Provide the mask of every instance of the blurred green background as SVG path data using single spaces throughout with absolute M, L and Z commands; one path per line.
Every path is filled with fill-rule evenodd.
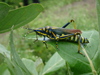
M 66 24 L 66 23 L 72 19 L 76 21 L 75 22 L 77 29 L 83 30 L 84 31 L 91 30 L 93 29 L 98 30 L 97 23 L 97 19 L 96 4 L 95 0 L 39 0 L 41 5 L 44 7 L 44 10 L 36 19 L 25 26 L 26 27 L 35 29 L 36 28 L 47 26 L 57 27 L 61 27 Z M 38 41 L 34 43 L 34 39 L 28 38 L 28 35 L 32 37 L 34 37 L 35 33 L 34 32 L 30 34 L 28 34 L 25 38 L 25 36 L 28 31 L 29 30 L 24 29 L 24 27 L 22 27 L 15 30 L 14 31 L 14 41 L 16 49 L 18 52 L 21 58 L 28 58 L 34 60 L 35 60 L 39 57 L 42 58 L 42 59 L 44 63 L 57 51 L 52 46 L 48 44 L 49 49 L 46 49 L 45 45 L 40 41 Z M 8 50 L 10 50 L 9 47 L 9 40 L 8 42 L 9 36 L 9 32 L 1 34 L 0 35 L 0 40 L 1 44 L 2 44 L 8 48 Z M 12 7 L 16 9 L 23 6 L 23 2 L 20 0 L 5 0 L 5 2 L 11 5 L 12 5 Z M 57 72 L 50 73 L 50 75 L 56 75 L 54 74 L 60 75 L 65 72 L 65 75 L 66 75 L 66 72 L 65 67 L 64 67 L 59 70 L 59 74 L 57 70 Z M 73 24 L 70 24 L 67 28 L 74 29 Z M 31 2 L 33 1 L 29 0 L 29 4 L 33 3 Z M 49 75 L 48 73 L 47 75 Z M 1 1 L 3 0 L 0 0 Z

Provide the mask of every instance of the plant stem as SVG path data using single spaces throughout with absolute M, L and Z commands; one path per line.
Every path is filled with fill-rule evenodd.
M 97 10 L 98 21 L 98 25 L 99 35 L 100 37 L 100 0 L 96 0 L 96 4 Z
M 81 43 L 81 45 L 82 49 L 89 62 L 90 64 L 90 66 L 92 70 L 93 75 L 97 75 L 97 73 L 95 69 L 91 59 L 89 57 L 85 49 Z

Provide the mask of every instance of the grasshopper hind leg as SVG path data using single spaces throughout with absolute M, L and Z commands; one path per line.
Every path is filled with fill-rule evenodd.
M 69 24 L 73 22 L 74 24 L 74 20 L 70 20 L 69 22 L 65 24 L 62 28 L 66 28 Z M 76 28 L 75 23 L 74 25 L 75 30 Z
M 81 44 L 80 40 L 81 42 L 81 35 L 79 35 L 79 39 L 78 44 L 79 42 L 78 49 L 78 53 L 84 56 L 86 56 L 84 54 L 80 52 Z
M 78 48 L 78 53 L 84 56 L 85 56 L 82 52 L 81 54 L 79 47 Z

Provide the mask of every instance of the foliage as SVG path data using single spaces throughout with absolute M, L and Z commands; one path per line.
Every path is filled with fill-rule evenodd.
M 14 26 L 14 29 L 19 28 L 19 27 L 24 25 L 28 23 L 34 19 L 43 9 L 39 4 L 32 4 L 26 7 L 23 7 L 18 9 L 9 11 L 8 15 L 7 13 L 7 16 L 4 17 L 0 22 L 0 33 L 3 32 L 9 31 L 12 26 Z M 5 8 L 8 6 L 5 4 L 3 5 L 3 3 L 1 3 L 1 7 L 5 6 L 4 5 L 6 6 L 2 9 L 4 10 L 5 13 L 7 11 L 8 12 L 8 10 L 6 9 L 4 9 Z M 2 16 L 2 11 L 1 14 Z M 34 14 L 36 15 L 33 15 Z
M 18 9 L 11 11 L 9 11 L 9 13 L 4 13 L 4 15 L 3 15 L 0 16 L 2 19 L 2 16 L 4 17 L 3 18 L 1 22 L 0 20 L 1 27 L 0 25 L 1 30 L 0 30 L 1 32 L 10 30 L 11 29 L 12 29 L 11 31 L 10 38 L 10 42 L 11 52 L 10 52 L 7 50 L 1 45 L 0 46 L 0 53 L 1 53 L 0 57 L 2 60 L 0 61 L 1 65 L 0 68 L 2 68 L 2 65 L 5 65 L 6 68 L 1 71 L 1 74 L 3 75 L 8 73 L 10 75 L 10 74 L 13 75 L 29 75 L 33 74 L 36 75 L 39 73 L 35 70 L 36 68 L 40 69 L 41 65 L 42 62 L 43 65 L 43 62 L 38 61 L 35 63 L 35 67 L 37 64 L 37 66 L 35 69 L 34 65 L 32 66 L 33 65 L 29 65 L 34 68 L 33 70 L 28 67 L 28 69 L 26 68 L 28 66 L 27 64 L 26 67 L 24 65 L 20 58 L 19 57 L 16 51 L 15 50 L 13 39 L 13 28 L 14 28 L 17 26 L 19 27 L 26 24 L 28 22 L 29 22 L 39 14 L 42 9 L 42 8 L 39 4 L 35 4 L 33 5 L 29 5 L 29 6 Z M 48 62 L 46 66 L 44 66 L 44 68 L 43 72 L 41 71 L 43 70 L 38 70 L 41 75 L 45 73 L 45 74 L 49 72 L 48 71 L 50 72 L 55 70 L 59 68 L 64 65 L 64 61 L 56 52 L 53 57 Z M 1 3 L 1 5 L 2 9 L 0 10 L 4 10 L 4 11 L 0 13 L 3 14 L 3 12 L 8 12 L 9 7 L 7 4 Z M 31 64 L 32 60 L 24 59 L 24 63 L 27 63 L 27 60 L 29 64 L 30 62 Z M 31 12 L 33 11 L 33 14 L 31 14 L 30 15 L 29 10 L 32 10 Z M 20 13 L 24 12 L 26 12 L 23 15 Z M 27 16 L 30 18 L 26 19 L 26 17 Z M 2 64 L 4 63 L 4 59 L 6 64 Z M 56 61 L 52 63 L 53 60 L 54 60 Z M 7 69 L 8 66 L 9 72 Z M 10 17 L 14 17 L 15 18 L 13 18 Z M 21 19 L 18 18 L 22 17 L 21 18 Z M 27 12 L 24 11 L 29 11 Z M 15 16 L 13 15 L 16 14 Z M 10 19 L 8 18 L 12 18 L 11 19 Z M 58 58 L 53 58 L 56 57 Z M 33 10 L 31 9 L 35 9 Z M 17 19 L 17 23 L 16 21 Z M 12 28 L 10 27 L 14 27 Z M 36 15 L 33 15 L 34 14 Z M 4 22 L 5 21 L 7 22 Z M 11 21 L 13 22 L 10 22 Z M 7 24 L 9 25 L 6 25 Z
M 42 6 L 43 5 L 46 10 L 36 18 L 36 17 L 43 9 L 41 5 L 39 4 L 32 4 L 28 6 L 19 8 L 14 10 L 10 10 L 11 6 L 8 5 L 4 3 L 0 3 L 0 12 L 0 33 L 6 32 L 11 30 L 12 27 L 12 30 L 10 34 L 10 51 L 7 50 L 4 46 L 0 45 L 0 74 L 3 75 L 16 75 L 14 74 L 21 75 L 26 75 L 24 74 L 31 75 L 45 75 L 43 74 L 50 75 L 54 73 L 52 72 L 58 70 L 57 73 L 58 74 L 59 73 L 59 75 L 64 74 L 64 72 L 61 72 L 57 69 L 59 69 L 64 66 L 65 70 L 65 74 L 72 75 L 76 75 L 80 74 L 85 75 L 91 75 L 92 73 L 91 68 L 89 64 L 90 64 L 86 57 L 84 57 L 81 55 L 77 53 L 77 44 L 69 42 L 61 41 L 59 43 L 59 48 L 60 50 L 55 53 L 53 52 L 55 52 L 55 41 L 47 41 L 51 46 L 48 48 L 51 50 L 47 50 L 43 44 L 39 42 L 42 42 L 40 41 L 38 42 L 34 45 L 32 41 L 28 39 L 29 40 L 23 40 L 22 35 L 25 31 L 25 28 L 24 30 L 20 28 L 18 27 L 20 27 L 27 24 L 28 23 L 33 27 L 35 28 L 37 27 L 50 25 L 51 26 L 61 27 L 60 24 L 65 24 L 64 21 L 66 22 L 66 17 L 64 17 L 65 15 L 67 13 L 62 12 L 62 13 L 64 16 L 61 16 L 61 14 L 57 9 L 61 8 L 65 10 L 62 6 L 73 2 L 73 0 L 69 0 L 69 2 L 65 0 L 62 1 L 61 3 L 56 1 L 54 3 L 50 0 L 47 0 L 47 5 L 46 2 L 46 1 L 41 2 Z M 100 73 L 99 63 L 100 57 L 100 52 L 98 48 L 99 44 L 98 43 L 99 38 L 98 37 L 99 35 L 97 31 L 93 30 L 89 31 L 84 31 L 82 35 L 85 37 L 89 38 L 90 43 L 85 46 L 86 51 L 88 54 L 88 55 L 92 61 L 94 68 L 95 66 L 96 73 Z M 72 18 L 77 19 L 75 20 L 78 25 L 77 28 L 85 30 L 91 29 L 95 27 L 96 30 L 97 28 L 96 18 L 90 18 L 92 19 L 87 18 L 90 17 L 90 13 L 87 17 L 84 17 L 84 13 L 88 13 L 86 10 L 80 8 L 79 11 L 76 11 L 76 9 L 72 11 L 72 10 L 67 9 L 68 13 L 67 18 L 68 16 L 67 21 L 71 19 Z M 15 37 L 13 41 L 13 35 L 17 34 L 17 39 L 16 41 Z M 26 57 L 21 60 L 17 52 L 18 51 L 21 57 Z M 43 55 L 43 58 L 45 57 L 45 59 L 38 58 L 37 55 L 39 56 Z M 24 52 L 25 50 L 30 51 L 28 50 L 32 51 L 31 53 L 27 52 L 27 53 Z M 13 29 L 16 29 L 19 28 L 19 30 L 13 31 Z M 34 33 L 33 32 L 32 36 L 33 39 Z M 43 63 L 47 60 L 46 64 Z M 15 45 L 14 47 L 14 42 L 15 40 Z M 17 50 L 17 51 L 15 51 L 15 47 Z M 21 53 L 22 51 L 20 50 L 23 50 L 23 53 Z M 52 48 L 52 45 L 53 45 L 54 48 Z M 48 2 L 49 3 L 51 4 L 48 5 Z M 83 10 L 84 12 L 83 14 L 82 12 Z M 46 58 L 50 58 L 49 60 Z M 31 20 L 35 19 L 34 21 Z M 31 23 L 28 22 L 32 21 Z M 52 55 L 53 53 L 55 54 L 53 55 Z M 67 64 L 64 63 L 67 62 Z M 54 11 L 56 10 L 57 12 Z M 92 25 L 94 24 L 95 26 Z M 52 53 L 49 52 L 51 51 Z M 26 58 L 31 58 L 29 59 Z M 54 75 L 56 74 L 55 72 Z M 56 4 L 56 8 L 55 6 Z M 19 40 L 20 38 L 20 42 Z M 23 47 L 24 45 L 24 49 Z
M 61 58 L 57 52 L 50 58 L 50 59 L 46 64 L 45 66 L 40 58 L 36 59 L 38 60 L 34 62 L 34 61 L 27 59 L 24 58 L 23 61 L 24 62 L 26 66 L 32 74 L 39 75 L 44 75 L 48 73 L 56 70 L 65 65 L 65 61 Z M 34 69 L 35 72 L 33 72 Z M 54 60 L 55 60 L 55 61 L 54 62 Z M 27 66 L 27 64 L 28 64 L 28 65 Z
M 98 15 L 97 13 L 98 17 L 98 26 L 99 28 L 98 27 L 99 31 L 99 35 L 100 33 L 100 13 L 99 15 L 100 11 L 100 0 L 96 0 L 97 10 Z
M 57 50 L 59 54 L 60 54 L 62 58 L 66 60 L 70 66 L 71 70 L 73 71 L 75 75 L 79 75 L 84 74 L 84 75 L 88 73 L 89 73 L 93 74 L 92 73 L 91 69 L 93 68 L 90 68 L 90 64 L 86 57 L 85 55 L 85 57 L 82 55 L 77 53 L 78 48 L 77 44 L 72 43 L 63 41 L 61 41 L 63 42 L 59 41 L 59 49 L 61 50 Z M 100 56 L 100 49 L 99 51 L 98 46 L 99 42 L 96 42 L 99 40 L 99 36 L 98 32 L 93 30 L 94 31 L 87 31 L 83 32 L 83 34 L 82 35 L 89 39 L 89 44 L 88 44 L 83 48 L 85 48 L 87 53 L 88 53 L 88 55 L 92 61 L 93 64 L 94 62 L 94 66 L 97 71 L 99 71 L 99 67 L 100 68 L 98 63 L 100 59 L 98 59 L 98 57 L 100 57 L 99 54 Z M 51 44 L 55 47 L 56 47 L 54 42 L 51 42 Z M 82 49 L 81 52 L 83 53 Z M 97 58 L 98 60 L 97 62 Z
M 98 21 L 98 25 L 99 37 L 99 45 L 97 46 L 99 46 L 98 49 L 99 51 L 100 49 L 100 0 L 96 0 L 96 5 L 97 11 Z M 100 74 L 100 67 L 98 73 Z M 100 57 L 98 56 L 97 62 Z
M 65 65 L 64 60 L 57 54 L 59 53 L 55 53 L 48 62 L 47 62 L 45 66 L 44 65 L 41 59 L 40 58 L 36 59 L 38 60 L 34 62 L 35 61 L 33 61 L 25 58 L 21 60 L 23 60 L 23 64 L 22 62 L 15 50 L 15 49 L 13 41 L 13 32 L 11 32 L 10 37 L 11 52 L 11 57 L 9 58 L 10 57 L 6 57 L 6 54 L 10 56 L 10 54 L 5 53 L 8 51 L 1 45 L 0 44 L 1 49 L 0 50 L 3 55 L 5 54 L 5 58 L 4 58 L 11 73 L 11 75 L 19 75 L 17 74 L 22 75 L 43 75 L 49 72 L 51 72 L 58 69 L 59 68 Z M 4 50 L 6 51 L 1 51 Z M 54 61 L 55 59 L 55 63 Z M 25 67 L 24 65 L 25 63 Z

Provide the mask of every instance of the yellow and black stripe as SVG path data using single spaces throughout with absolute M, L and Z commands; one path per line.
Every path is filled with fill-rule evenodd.
M 66 38 L 67 41 L 77 42 L 80 41 L 80 43 L 89 43 L 88 39 L 80 36 L 79 35 L 76 35 Z

